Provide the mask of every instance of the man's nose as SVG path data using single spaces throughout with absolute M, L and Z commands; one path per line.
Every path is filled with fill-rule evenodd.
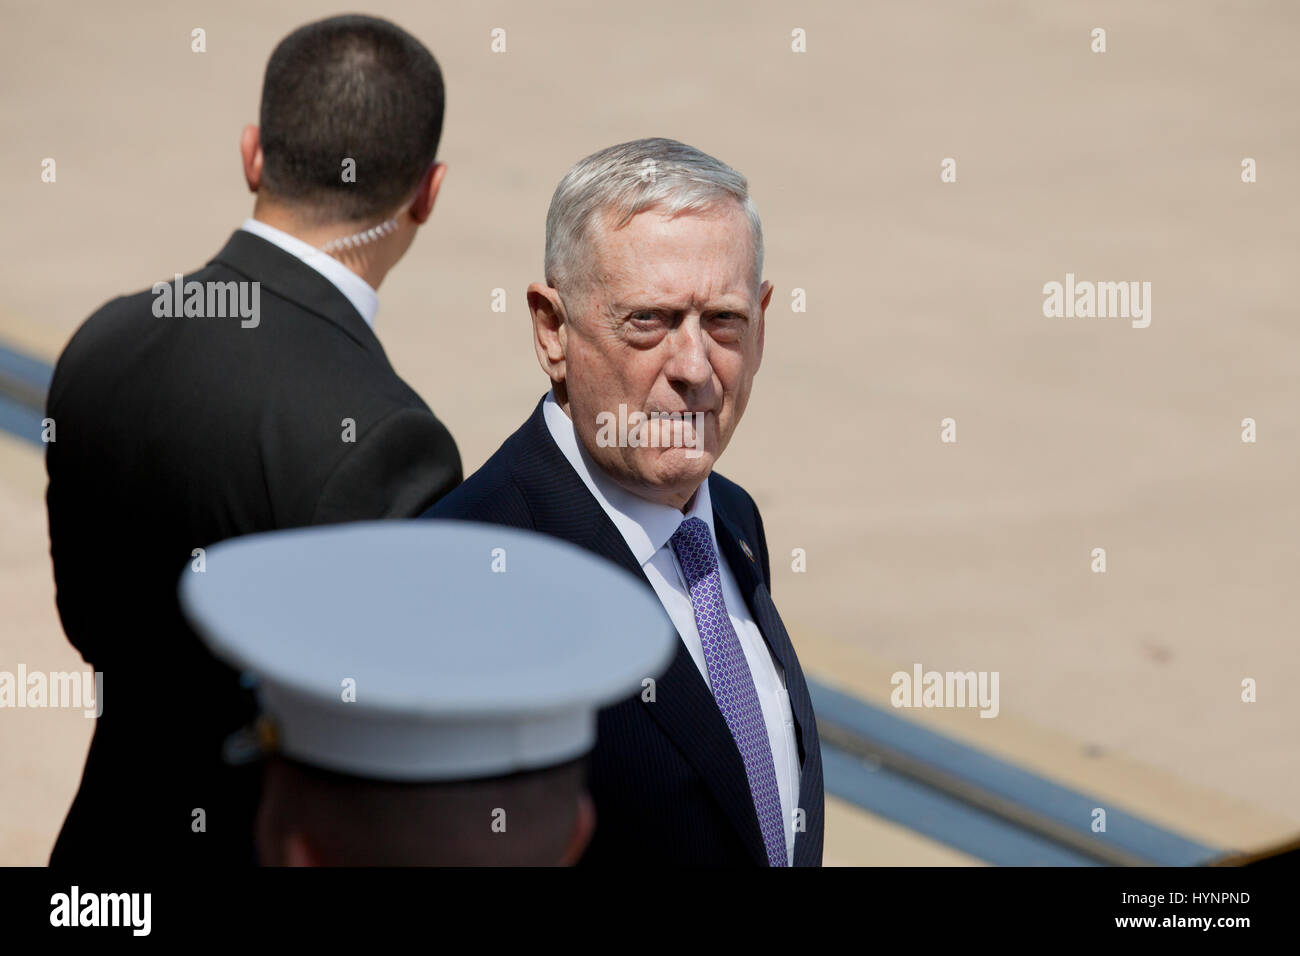
M 671 353 L 665 365 L 665 374 L 673 384 L 690 388 L 698 388 L 711 382 L 712 370 L 708 355 L 707 342 L 698 317 L 690 316 L 672 332 L 670 345 Z

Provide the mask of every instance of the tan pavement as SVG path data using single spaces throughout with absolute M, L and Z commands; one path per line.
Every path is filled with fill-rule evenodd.
M 1255 2 L 802 4 L 657 2 L 370 3 L 424 40 L 440 59 L 449 85 L 443 157 L 451 166 L 430 225 L 382 289 L 377 330 L 394 364 L 452 429 L 472 470 L 522 421 L 546 386 L 530 350 L 524 288 L 540 275 L 545 207 L 569 164 L 603 145 L 647 135 L 672 135 L 745 171 L 764 220 L 773 297 L 764 362 L 746 418 L 721 467 L 759 501 L 774 561 L 774 593 L 809 674 L 885 704 L 896 669 L 999 671 L 1001 716 L 922 710 L 908 715 L 1211 843 L 1247 848 L 1300 830 L 1300 641 L 1300 503 L 1300 349 L 1294 281 L 1300 238 L 1296 224 L 1300 8 L 1281 0 Z M 236 153 L 241 124 L 255 120 L 262 70 L 273 45 L 297 24 L 339 11 L 313 2 L 199 4 L 17 2 L 0 34 L 0 95 L 6 131 L 0 157 L 0 339 L 52 359 L 77 324 L 103 301 L 205 263 L 250 209 Z M 0 665 L 58 670 L 77 665 L 54 616 L 37 451 L 0 437 Z M 90 723 L 73 712 L 0 712 L 0 863 L 42 862 L 77 781 Z M 834 863 L 977 863 L 831 800 L 826 857 Z M 1137 329 L 1125 318 L 1044 318 L 1042 286 L 1069 273 L 1081 280 L 1151 282 L 1151 326 Z M 1092 28 L 1107 29 L 1107 53 L 1090 52 Z M 506 29 L 507 53 L 491 53 L 491 29 Z M 1241 182 L 1243 158 L 1256 159 L 1259 182 Z M 1091 572 L 1093 548 L 1106 548 L 1107 573 Z M 193 28 L 206 30 L 207 53 L 190 52 Z M 40 182 L 45 157 L 57 160 L 57 183 Z M 1241 442 L 1243 418 L 1257 421 L 1258 442 Z M 955 420 L 957 443 L 940 442 L 941 420 Z M 944 158 L 956 159 L 957 182 L 939 181 Z M 1257 681 L 1258 702 L 1241 702 L 1242 680 Z M 794 29 L 806 30 L 807 53 L 790 51 Z M 495 288 L 507 290 L 507 312 L 490 310 Z M 807 311 L 792 312 L 792 290 L 805 290 Z M 790 569 L 793 549 L 806 551 L 806 572 Z

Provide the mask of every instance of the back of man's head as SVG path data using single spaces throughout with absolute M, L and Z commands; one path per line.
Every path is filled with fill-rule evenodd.
M 272 200 L 292 208 L 301 221 L 319 223 L 364 221 L 391 214 L 412 194 L 435 157 L 441 133 L 444 107 L 443 79 L 436 59 L 418 40 L 387 20 L 348 14 L 315 22 L 295 30 L 276 47 L 267 65 L 260 109 L 260 132 L 263 161 L 261 187 Z M 345 176 L 347 160 L 351 159 L 356 177 Z
M 383 782 L 329 772 L 273 755 L 266 768 L 257 837 L 259 856 L 263 865 L 362 866 L 572 865 L 588 844 L 594 825 L 594 811 L 585 786 L 585 759 L 532 771 L 485 779 L 431 783 Z

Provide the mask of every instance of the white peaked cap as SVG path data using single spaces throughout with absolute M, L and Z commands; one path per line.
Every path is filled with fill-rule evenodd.
M 432 781 L 494 776 L 564 763 L 590 750 L 594 743 L 596 709 L 640 694 L 644 679 L 660 677 L 671 659 L 678 637 L 653 591 L 625 570 L 570 543 L 529 531 L 460 521 L 390 520 L 282 531 L 235 538 L 207 548 L 204 571 L 184 570 L 179 593 L 184 613 L 216 657 L 255 676 L 261 711 L 273 722 L 278 751 L 298 761 L 336 772 L 380 780 Z M 344 701 L 349 680 L 356 700 Z

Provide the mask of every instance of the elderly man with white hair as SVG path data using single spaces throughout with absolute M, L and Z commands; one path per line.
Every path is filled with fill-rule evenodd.
M 669 139 L 644 139 L 607 148 L 580 161 L 563 177 L 552 199 L 546 226 L 545 279 L 528 287 L 536 355 L 552 386 L 531 416 L 476 473 L 426 515 L 533 529 L 575 543 L 620 565 L 653 590 L 680 639 L 674 661 L 661 679 L 644 681 L 641 695 L 601 711 L 588 777 L 598 823 L 583 864 L 821 865 L 824 801 L 819 738 L 803 672 L 770 594 L 770 562 L 759 511 L 746 491 L 713 470 L 744 413 L 763 352 L 765 314 L 773 289 L 762 277 L 762 225 L 742 174 L 701 151 Z M 565 607 L 538 607 L 537 615 L 564 616 Z

